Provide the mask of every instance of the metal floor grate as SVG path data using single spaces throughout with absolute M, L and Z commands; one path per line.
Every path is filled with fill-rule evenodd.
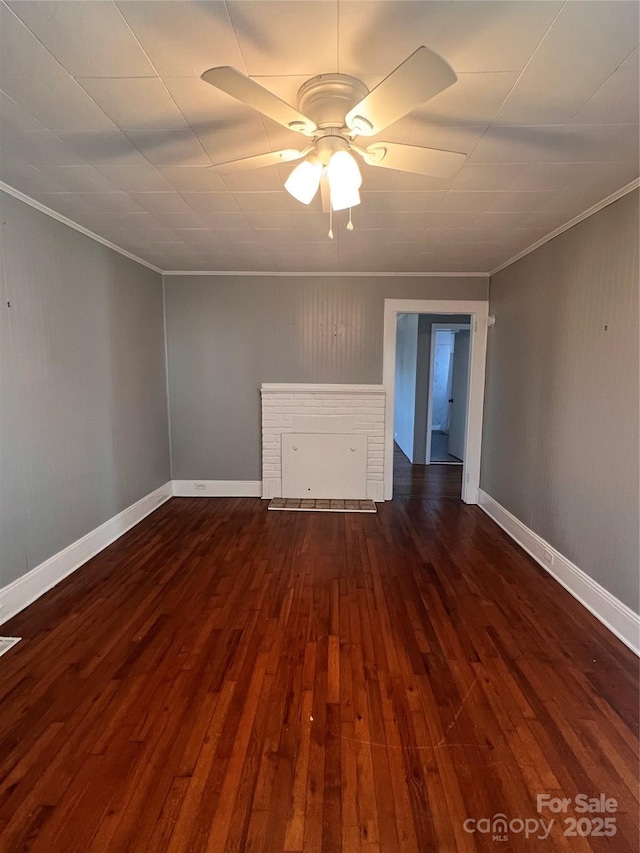
M 268 510 L 297 511 L 343 512 L 376 513 L 377 509 L 373 500 L 337 499 L 306 499 L 272 498 L 268 506 Z

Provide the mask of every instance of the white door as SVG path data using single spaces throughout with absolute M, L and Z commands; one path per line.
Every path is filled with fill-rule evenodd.
M 466 330 L 459 330 L 455 335 L 453 358 L 449 420 L 449 433 L 448 450 L 449 454 L 464 461 L 464 449 L 467 403 L 469 370 L 470 332 Z

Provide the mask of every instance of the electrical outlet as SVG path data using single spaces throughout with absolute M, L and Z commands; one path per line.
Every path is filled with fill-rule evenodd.
M 543 556 L 543 560 L 551 566 L 554 562 L 553 554 L 548 550 L 547 549 L 543 549 L 542 556 Z
M 207 488 L 206 487 L 205 483 L 197 482 L 194 483 L 194 488 L 198 490 L 204 490 Z

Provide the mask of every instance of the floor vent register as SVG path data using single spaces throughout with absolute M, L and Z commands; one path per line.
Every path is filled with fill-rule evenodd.
M 376 505 L 373 500 L 341 499 L 306 499 L 272 498 L 268 506 L 268 510 L 293 511 L 340 512 L 377 513 Z

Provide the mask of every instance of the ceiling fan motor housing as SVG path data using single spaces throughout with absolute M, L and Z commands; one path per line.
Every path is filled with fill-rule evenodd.
M 346 114 L 368 94 L 368 89 L 360 80 L 343 74 L 321 74 L 308 80 L 301 86 L 298 92 L 298 109 L 305 115 L 312 119 L 320 130 L 335 129 L 339 131 L 347 131 L 345 120 Z

